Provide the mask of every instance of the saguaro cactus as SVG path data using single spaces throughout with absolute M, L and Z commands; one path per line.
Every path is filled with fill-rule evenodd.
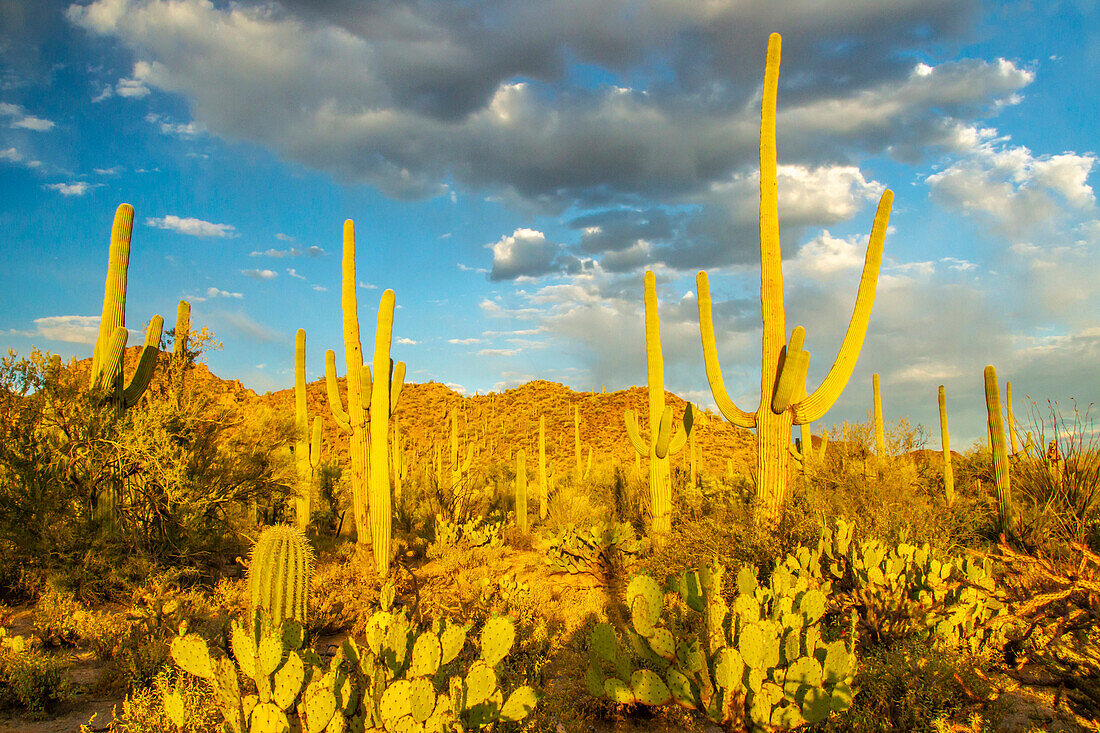
M 159 345 L 163 327 L 163 318 L 156 314 L 150 321 L 136 371 L 127 385 L 123 385 L 124 352 L 128 334 L 125 324 L 127 274 L 134 215 L 133 207 L 128 204 L 120 204 L 115 212 L 110 241 L 108 271 L 105 283 L 104 299 L 98 335 L 94 349 L 89 387 L 103 392 L 105 399 L 112 401 L 121 408 L 130 408 L 136 403 L 149 385 L 159 354 Z
M 395 296 L 391 289 L 382 294 L 376 325 L 373 381 L 370 367 L 364 364 L 359 334 L 356 291 L 354 225 L 351 220 L 346 220 L 343 229 L 342 303 L 347 375 L 348 409 L 344 411 L 336 380 L 334 351 L 326 351 L 326 379 L 330 408 L 339 427 L 349 435 L 349 450 L 352 467 L 353 504 L 358 544 L 365 544 L 372 539 L 376 567 L 380 575 L 385 576 L 388 571 L 392 519 L 387 438 L 390 416 L 397 405 L 405 374 L 405 362 L 392 363 L 390 354 Z
M 298 482 L 296 501 L 296 526 L 304 532 L 310 521 L 313 478 L 314 470 L 320 463 L 322 421 L 320 416 L 314 416 L 311 436 L 306 397 L 305 356 L 306 331 L 299 328 L 296 334 L 295 357 L 295 459 Z
M 685 445 L 692 429 L 693 415 L 691 403 L 687 404 L 681 425 L 673 436 L 672 430 L 673 408 L 665 405 L 664 373 L 655 277 L 652 271 L 646 271 L 644 281 L 644 296 L 648 389 L 648 417 L 649 441 L 643 440 L 635 412 L 627 409 L 624 414 L 627 435 L 635 451 L 636 458 L 645 454 L 649 459 L 649 484 L 651 499 L 653 542 L 659 545 L 671 530 L 671 479 L 668 456 L 678 453 Z
M 546 520 L 548 510 L 549 488 L 549 482 L 546 461 L 545 438 L 545 416 L 540 414 L 539 427 L 538 450 L 538 473 L 540 500 L 540 520 Z
M 1009 437 L 1012 457 L 1016 455 L 1018 448 L 1016 429 L 1013 413 L 1012 386 L 1011 381 L 1006 381 L 1006 411 L 1007 429 Z
M 270 621 L 277 626 L 285 619 L 292 618 L 305 625 L 309 584 L 313 563 L 313 553 L 305 536 L 301 531 L 289 526 L 270 526 L 263 531 L 252 550 L 248 571 L 252 612 L 263 609 Z
M 798 445 L 791 446 L 790 453 L 802 470 L 804 476 L 811 476 L 815 471 L 817 466 L 823 463 L 828 444 L 829 435 L 828 431 L 822 431 L 820 446 L 816 451 L 813 446 L 812 429 L 812 423 L 808 422 L 799 425 L 800 435 Z M 798 399 L 805 399 L 806 393 L 804 381 L 799 390 Z
M 756 462 L 757 492 L 764 505 L 760 518 L 773 526 L 779 521 L 786 496 L 791 425 L 817 421 L 836 402 L 851 376 L 865 336 L 874 299 L 893 193 L 886 189 L 879 201 L 852 318 L 836 358 L 825 380 L 811 395 L 797 402 L 791 399 L 797 385 L 805 379 L 810 353 L 803 351 L 804 329 L 795 327 L 787 344 L 779 233 L 775 129 L 777 86 L 781 41 L 779 34 L 770 35 L 762 99 L 760 154 L 760 225 L 762 332 L 761 400 L 757 412 L 746 412 L 735 405 L 727 393 L 723 380 L 714 335 L 709 281 L 705 271 L 698 273 L 697 282 L 700 329 L 708 380 L 716 403 L 726 419 L 740 427 L 756 430 L 757 458 Z
M 582 461 L 582 447 L 580 435 L 580 423 L 579 406 L 574 405 L 574 441 L 576 481 L 579 486 L 585 475 L 584 465 Z
M 944 479 L 945 499 L 948 506 L 952 506 L 954 501 L 954 494 L 953 471 L 948 424 L 946 401 L 946 394 L 944 385 L 939 385 L 938 390 L 938 396 L 941 436 L 941 443 L 944 460 Z
M 876 455 L 880 460 L 886 457 L 884 426 L 883 412 L 882 408 L 880 378 L 878 373 L 873 373 L 873 420 L 876 449 Z
M 521 532 L 526 533 L 528 528 L 527 503 L 527 480 L 524 449 L 520 448 L 517 452 L 516 457 L 515 502 L 517 525 Z
M 177 309 L 176 324 L 173 333 L 173 352 L 170 362 L 170 385 L 176 406 L 181 408 L 184 398 L 184 386 L 186 369 L 189 364 L 188 345 L 190 333 L 191 311 L 190 303 L 185 300 L 180 300 Z
M 1001 405 L 996 372 L 992 365 L 986 365 L 984 373 L 985 394 L 988 420 L 987 424 L 990 436 L 999 519 L 1001 532 L 1006 534 L 1011 532 L 1014 524 L 1009 467 L 1006 446 L 1005 431 L 1001 411 Z

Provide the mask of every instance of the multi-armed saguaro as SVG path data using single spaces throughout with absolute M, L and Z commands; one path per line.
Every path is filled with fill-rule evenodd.
M 310 521 L 311 515 L 311 503 L 314 469 L 320 464 L 322 420 L 319 415 L 314 417 L 311 432 L 309 422 L 306 396 L 305 351 L 306 333 L 304 329 L 298 329 L 296 336 L 295 356 L 295 462 L 297 471 L 298 485 L 296 501 L 296 526 L 304 532 Z
M 347 219 L 343 231 L 342 287 L 343 324 L 347 370 L 348 410 L 344 411 L 336 380 L 334 351 L 326 351 L 326 380 L 330 408 L 339 427 L 349 435 L 349 450 L 352 467 L 353 504 L 358 544 L 365 544 L 371 536 L 377 571 L 382 577 L 388 573 L 392 521 L 388 447 L 389 419 L 397 405 L 405 374 L 405 362 L 393 363 L 390 357 L 395 296 L 393 290 L 385 290 L 380 301 L 375 338 L 373 381 L 370 366 L 364 364 L 358 324 L 356 289 L 354 223 Z
M 124 325 L 127 284 L 127 274 L 134 215 L 133 207 L 128 204 L 120 204 L 115 213 L 110 242 L 109 261 L 100 326 L 94 350 L 89 386 L 102 392 L 105 398 L 121 408 L 132 407 L 148 387 L 159 355 L 159 346 L 163 325 L 163 317 L 155 314 L 149 324 L 137 368 L 128 385 L 123 386 L 124 354 L 128 333 Z
M 687 404 L 681 425 L 673 436 L 672 429 L 673 412 L 671 406 L 665 406 L 664 375 L 655 277 L 652 271 L 646 271 L 644 282 L 645 292 L 644 296 L 648 386 L 648 416 L 649 438 L 648 443 L 642 438 L 637 417 L 633 409 L 624 412 L 627 435 L 637 455 L 647 455 L 649 459 L 649 483 L 653 521 L 653 541 L 659 544 L 671 529 L 671 477 L 668 458 L 683 448 L 692 429 L 693 415 L 691 403 Z
M 763 519 L 774 526 L 779 521 L 786 494 L 791 425 L 817 421 L 835 403 L 851 376 L 865 336 L 874 299 L 893 193 L 887 190 L 882 194 L 873 226 L 853 315 L 837 356 L 825 380 L 812 394 L 801 400 L 792 400 L 798 385 L 804 381 L 810 357 L 802 348 L 805 335 L 803 327 L 794 328 L 787 343 L 779 231 L 775 131 L 777 88 L 781 42 L 778 33 L 769 38 L 762 102 L 760 145 L 760 222 L 762 341 L 761 403 L 755 413 L 737 408 L 725 389 L 714 336 L 709 281 L 705 270 L 697 275 L 700 328 L 707 374 L 713 397 L 725 417 L 739 427 L 756 430 L 757 459 L 756 463 L 757 493 L 764 503 Z

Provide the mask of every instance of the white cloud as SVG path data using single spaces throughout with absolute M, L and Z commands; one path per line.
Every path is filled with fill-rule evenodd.
M 84 181 L 74 181 L 76 182 L 47 184 L 43 188 L 57 192 L 65 196 L 83 196 L 90 190 L 103 184 L 91 183 Z
M 828 277 L 838 272 L 860 269 L 864 263 L 867 238 L 860 235 L 843 238 L 834 237 L 826 230 L 802 246 L 797 256 L 791 263 L 792 268 L 799 273 L 812 277 Z
M 327 292 L 327 288 L 323 286 L 315 284 L 311 286 L 314 291 L 321 292 Z
M 524 276 L 535 277 L 551 273 L 560 269 L 561 245 L 549 242 L 542 232 L 527 228 L 521 228 L 491 244 L 485 245 L 493 252 L 493 261 L 490 280 L 509 280 Z
M 301 275 L 293 268 L 287 268 L 286 271 L 290 277 L 302 280 L 306 280 L 305 276 Z
M 0 161 L 11 163 L 32 169 L 40 168 L 42 165 L 41 161 L 26 158 L 24 154 L 14 147 L 10 147 L 0 151 Z
M 148 113 L 144 119 L 152 124 L 156 125 L 161 133 L 187 139 L 194 138 L 207 132 L 204 127 L 195 121 L 184 123 L 175 122 L 166 116 L 154 113 Z
M 150 94 L 150 90 L 143 82 L 138 79 L 130 78 L 123 78 L 118 81 L 115 88 L 115 92 L 119 97 L 138 99 L 146 97 Z
M 240 272 L 246 276 L 254 279 L 265 280 L 270 280 L 277 277 L 278 273 L 272 270 L 266 269 L 244 269 Z
M 396 344 L 407 345 L 415 345 L 419 344 L 419 342 L 410 338 L 404 337 L 400 337 L 396 339 Z
M 47 119 L 28 114 L 21 106 L 9 103 L 0 103 L 0 117 L 9 118 L 9 127 L 41 132 L 48 131 L 54 127 L 55 123 Z
M 208 287 L 206 291 L 206 298 L 220 298 L 243 299 L 243 293 L 225 291 L 214 287 Z
M 451 344 L 462 345 L 482 343 L 483 339 L 472 337 L 470 338 L 452 338 L 446 341 Z
M 26 335 L 32 337 L 39 337 L 54 341 L 85 344 L 94 344 L 98 336 L 100 316 L 71 316 L 53 316 L 38 318 L 33 321 L 35 329 Z
M 232 238 L 237 236 L 234 225 L 213 223 L 195 218 L 182 218 L 175 215 L 167 215 L 159 218 L 147 218 L 145 223 L 149 226 L 177 232 L 181 234 L 203 238 Z

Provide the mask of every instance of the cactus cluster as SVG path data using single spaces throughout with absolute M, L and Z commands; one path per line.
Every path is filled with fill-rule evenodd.
M 301 624 L 305 624 L 310 580 L 313 564 L 313 554 L 305 535 L 297 528 L 286 526 L 271 526 L 264 530 L 253 547 L 248 570 L 251 606 L 253 613 L 259 612 L 273 624 L 278 625 L 287 619 L 294 619 Z
M 231 658 L 211 653 L 207 643 L 196 634 L 182 634 L 172 641 L 170 655 L 179 669 L 208 681 L 214 688 L 227 730 L 237 733 L 285 733 L 299 729 L 305 733 L 383 732 L 438 733 L 479 729 L 499 721 L 522 721 L 535 707 L 540 696 L 531 686 L 516 687 L 506 699 L 499 683 L 502 660 L 510 653 L 516 635 L 513 621 L 503 617 L 490 618 L 480 633 L 480 656 L 467 663 L 467 625 L 436 622 L 421 631 L 410 622 L 407 611 L 393 609 L 393 585 L 387 585 L 380 598 L 382 609 L 367 621 L 365 647 L 347 639 L 326 664 L 316 652 L 302 648 L 304 636 L 300 623 L 289 619 L 279 627 L 260 623 L 259 618 L 247 626 L 234 621 L 230 637 Z M 178 729 L 186 726 L 183 701 L 178 687 L 164 690 L 164 708 Z M 248 678 L 243 689 L 238 675 Z
M 785 502 L 791 426 L 819 420 L 838 399 L 853 371 L 866 333 L 873 304 L 893 193 L 885 190 L 878 205 L 852 318 L 834 363 L 818 389 L 801 400 L 795 398 L 796 388 L 805 381 L 811 355 L 803 349 L 805 333 L 801 326 L 795 328 L 787 341 L 779 231 L 776 142 L 775 128 L 781 37 L 773 33 L 769 39 L 762 99 L 760 138 L 760 229 L 762 332 L 762 357 L 760 403 L 755 412 L 743 411 L 733 402 L 725 388 L 714 333 L 709 278 L 704 270 L 696 276 L 701 338 L 708 380 L 714 400 L 726 419 L 740 427 L 755 430 L 757 451 L 756 469 L 757 493 L 765 504 L 760 518 L 766 525 L 777 526 Z
M 510 513 L 506 516 L 496 515 L 474 518 L 466 522 L 452 522 L 446 516 L 436 513 L 435 518 L 435 539 L 428 551 L 430 557 L 440 557 L 446 550 L 460 545 L 468 549 L 476 547 L 499 547 L 503 545 L 504 530 L 512 520 Z
M 559 534 L 551 537 L 547 552 L 546 563 L 552 571 L 573 574 L 589 574 L 603 581 L 621 565 L 624 556 L 637 556 L 648 547 L 648 541 L 637 537 L 631 523 L 606 520 L 594 524 L 583 531 L 570 522 Z
M 670 616 L 666 619 L 665 589 L 647 574 L 633 577 L 626 591 L 626 601 L 630 608 L 631 628 L 624 630 L 630 644 L 620 644 L 612 624 L 599 623 L 590 634 L 590 662 L 585 683 L 592 694 L 619 703 L 638 703 L 655 706 L 673 703 L 700 712 L 716 723 L 751 725 L 766 729 L 787 729 L 824 720 L 831 712 L 846 710 L 852 702 L 855 665 L 854 640 L 827 642 L 822 637 L 821 619 L 826 607 L 825 595 L 780 566 L 766 585 L 759 585 L 753 568 L 743 568 L 736 578 L 737 594 L 731 607 L 722 596 L 723 567 L 716 565 L 669 580 L 670 590 L 678 593 L 683 604 L 670 604 Z
M 830 611 L 841 613 L 857 609 L 861 634 L 876 642 L 914 635 L 931 636 L 936 644 L 954 647 L 964 643 L 976 649 L 988 640 L 987 623 L 1003 611 L 1003 605 L 994 597 L 995 585 L 990 561 L 944 555 L 926 544 L 920 547 L 904 542 L 892 547 L 874 539 L 854 541 L 854 526 L 839 518 L 834 527 L 826 529 L 815 546 L 798 546 L 783 559 L 783 566 L 797 577 L 804 579 L 827 595 Z
M 364 363 L 359 333 L 356 287 L 354 223 L 347 219 L 343 232 L 342 279 L 342 301 L 347 379 L 348 407 L 345 412 L 336 380 L 335 355 L 331 349 L 326 352 L 326 380 L 330 409 L 337 424 L 349 437 L 354 516 L 358 544 L 371 542 L 378 576 L 384 577 L 388 574 L 392 536 L 392 500 L 388 445 L 390 418 L 397 406 L 406 370 L 404 362 L 394 363 L 390 357 L 395 297 L 393 290 L 386 290 L 380 300 L 375 335 L 372 378 L 371 366 Z

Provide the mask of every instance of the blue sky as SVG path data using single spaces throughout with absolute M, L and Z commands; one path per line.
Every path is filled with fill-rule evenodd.
M 208 325 L 226 346 L 207 358 L 213 371 L 260 391 L 291 386 L 294 331 L 305 327 L 310 378 L 322 375 L 324 349 L 335 348 L 341 364 L 340 255 L 342 222 L 356 221 L 361 326 L 367 351 L 381 288 L 397 291 L 394 356 L 407 362 L 411 381 L 441 380 L 471 394 L 543 377 L 589 391 L 643 383 L 642 280 L 646 268 L 658 273 L 667 387 L 706 406 L 711 403 L 702 366 L 694 288 L 698 269 L 710 272 L 726 383 L 739 405 L 752 410 L 760 397 L 756 158 L 760 87 L 768 32 L 784 34 L 779 100 L 780 199 L 788 327 L 806 325 L 811 390 L 826 373 L 847 324 L 877 197 L 889 186 L 897 195 L 870 331 L 851 384 L 824 423 L 862 419 L 871 402 L 871 373 L 881 372 L 887 419 L 906 417 L 937 432 L 936 385 L 946 384 L 955 447 L 985 434 L 981 368 L 988 362 L 1013 383 L 1017 417 L 1025 411 L 1024 395 L 1090 404 L 1100 375 L 1099 219 L 1095 196 L 1100 41 L 1095 3 L 853 2 L 738 3 L 602 2 L 365 3 L 340 0 L 224 3 L 199 0 L 102 0 L 79 2 L 0 2 L 0 348 L 89 356 L 101 303 L 112 214 L 122 201 L 136 208 L 126 324 L 136 330 L 156 312 L 172 321 L 179 298 L 192 301 L 195 325 Z

